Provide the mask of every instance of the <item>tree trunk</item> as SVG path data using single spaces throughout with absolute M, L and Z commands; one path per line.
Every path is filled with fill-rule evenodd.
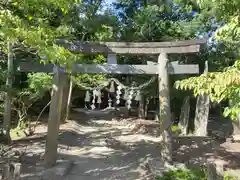
M 162 135 L 163 139 L 162 144 L 161 156 L 162 155 L 163 162 L 171 164 L 172 162 L 172 134 L 171 127 L 172 123 L 171 120 L 170 101 L 169 89 L 168 68 L 168 59 L 167 54 L 160 54 L 158 58 L 159 74 L 158 82 L 159 84 L 159 108 L 160 116 L 159 120 L 163 122 L 162 124 L 164 129 Z
M 148 117 L 148 112 L 149 98 L 147 97 L 146 96 L 145 103 L 144 112 L 145 114 L 144 115 L 146 120 Z
M 144 111 L 144 97 L 142 94 L 141 99 L 139 102 L 138 112 L 138 116 L 140 119 L 144 119 L 145 114 Z
M 188 96 L 184 98 L 183 104 L 180 115 L 179 123 L 179 127 L 181 130 L 182 135 L 187 135 L 188 126 L 189 122 L 190 104 L 190 97 Z
M 70 75 L 70 81 L 68 95 L 67 103 L 66 114 L 66 120 L 70 119 L 69 118 L 70 112 L 71 108 L 70 110 L 71 106 L 72 94 L 73 85 L 72 78 Z
M 61 117 L 61 121 L 64 122 L 66 119 L 67 121 L 67 114 L 68 102 L 70 87 L 70 79 L 68 74 L 64 74 L 64 78 L 63 82 L 64 80 L 63 90 L 62 105 Z
M 232 134 L 235 135 L 239 135 L 240 133 L 240 113 L 239 113 L 236 118 L 235 120 L 232 120 L 233 132 Z M 231 100 L 229 100 L 229 107 L 232 107 L 233 105 Z
M 159 122 L 160 118 L 159 120 L 159 114 L 160 114 L 159 110 L 160 108 L 159 101 L 157 102 L 155 102 L 156 110 L 155 114 L 154 121 Z M 154 96 L 154 101 L 156 99 Z
M 50 109 L 49 116 L 48 124 L 48 128 L 46 140 L 45 159 L 45 166 L 47 167 L 51 167 L 55 165 L 56 163 L 57 158 L 58 138 L 59 128 L 61 116 L 62 97 L 63 91 L 63 84 L 62 80 L 64 73 L 60 71 L 59 67 L 56 67 L 55 70 L 54 77 L 54 81 L 52 93 Z
M 209 113 L 210 104 L 210 100 L 208 95 L 204 94 L 205 95 L 199 95 L 197 98 L 196 109 L 195 114 L 194 125 L 195 135 L 198 136 L 207 136 L 207 129 Z M 208 71 L 208 63 L 206 60 L 205 64 L 205 68 L 204 73 L 207 73 Z
M 240 133 L 240 113 L 239 113 L 236 119 L 237 120 L 232 122 L 233 124 L 233 135 L 239 135 Z
M 9 41 L 8 46 L 8 69 L 6 85 L 7 93 L 6 91 L 4 106 L 4 135 L 6 139 L 6 143 L 11 143 L 10 131 L 11 127 L 11 114 L 12 104 L 11 106 L 12 100 L 12 95 L 11 90 L 12 92 L 13 76 L 13 54 L 12 45 Z

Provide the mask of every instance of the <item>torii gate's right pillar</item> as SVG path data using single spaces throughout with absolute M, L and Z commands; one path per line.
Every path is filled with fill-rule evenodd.
M 169 87 L 169 80 L 168 75 L 169 77 L 168 68 L 168 58 L 166 53 L 161 53 L 158 58 L 158 73 L 159 103 L 159 109 L 160 115 L 159 113 L 160 118 L 158 119 L 163 122 L 159 124 L 161 124 L 165 127 L 160 127 L 160 129 L 164 129 L 162 133 L 162 139 L 163 137 L 161 153 L 162 158 L 165 163 L 170 163 L 171 165 L 172 159 L 172 138 L 171 123 L 172 125 L 171 118 L 170 102 Z

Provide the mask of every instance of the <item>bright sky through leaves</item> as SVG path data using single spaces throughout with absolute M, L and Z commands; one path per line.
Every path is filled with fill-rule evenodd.
M 110 5 L 111 4 L 114 2 L 116 2 L 116 0 L 106 0 L 106 3 Z

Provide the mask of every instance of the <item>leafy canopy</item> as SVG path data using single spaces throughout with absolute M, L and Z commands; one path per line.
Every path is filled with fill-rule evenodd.
M 3 0 L 0 4 L 0 39 L 4 42 L 3 45 L 10 41 L 13 45 L 17 45 L 21 47 L 28 48 L 34 48 L 37 52 L 41 59 L 49 62 L 59 64 L 63 64 L 74 61 L 76 59 L 76 55 L 73 54 L 67 50 L 60 46 L 56 44 L 55 40 L 61 37 L 68 36 L 71 28 L 66 24 L 70 12 L 74 5 L 81 2 L 78 0 L 71 0 L 67 1 L 63 0 L 26 0 L 22 1 L 18 0 Z M 3 50 L 6 51 L 6 47 L 3 46 Z

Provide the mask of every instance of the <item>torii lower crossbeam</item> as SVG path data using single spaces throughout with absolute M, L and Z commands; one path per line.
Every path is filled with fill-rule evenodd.
M 72 71 L 70 71 L 74 74 L 80 73 L 97 74 L 150 74 L 154 75 L 158 74 L 158 69 L 161 64 L 154 63 L 156 64 L 140 65 L 130 65 L 108 64 L 74 64 L 72 67 Z M 178 64 L 178 62 L 170 62 L 168 65 L 168 73 L 171 74 L 198 74 L 199 72 L 199 66 L 196 64 L 187 64 L 189 65 Z M 21 62 L 20 65 L 20 71 L 23 72 L 44 72 L 49 73 L 53 72 L 54 66 L 53 64 L 39 64 L 27 62 Z

